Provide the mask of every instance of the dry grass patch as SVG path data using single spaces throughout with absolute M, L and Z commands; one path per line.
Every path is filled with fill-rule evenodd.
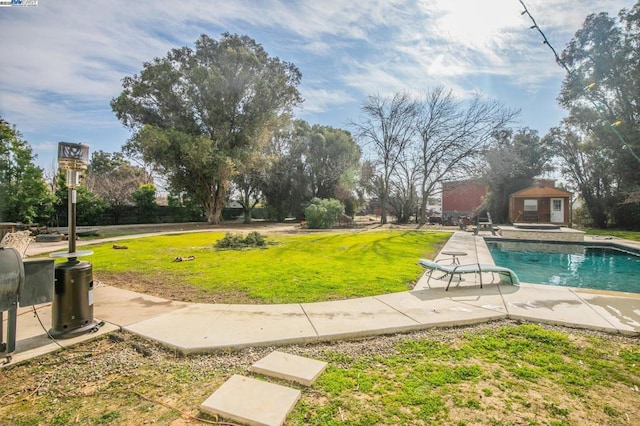
M 504 321 L 472 327 L 428 330 L 401 335 L 381 336 L 359 340 L 277 348 L 288 353 L 328 361 L 329 367 L 311 388 L 286 383 L 302 390 L 302 398 L 287 420 L 286 425 L 399 425 L 633 425 L 640 416 L 640 349 L 637 338 Z M 233 374 L 250 375 L 248 367 L 275 348 L 251 348 L 239 351 L 206 355 L 180 356 L 155 344 L 127 334 L 114 334 L 75 348 L 4 368 L 0 377 L 0 418 L 6 425 L 94 425 L 187 424 L 193 416 L 217 421 L 198 412 L 199 405 Z

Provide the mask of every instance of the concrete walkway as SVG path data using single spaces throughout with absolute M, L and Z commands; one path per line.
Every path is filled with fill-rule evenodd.
M 483 275 L 484 288 L 480 289 L 477 275 L 465 274 L 464 280 L 453 284 L 447 293 L 444 289 L 447 282 L 432 278 L 429 283 L 424 275 L 411 291 L 341 301 L 271 305 L 198 304 L 171 301 L 107 286 L 96 286 L 95 291 L 94 317 L 106 323 L 97 335 L 120 328 L 186 354 L 263 345 L 281 345 L 353 338 L 430 328 L 473 324 L 507 318 L 632 335 L 640 335 L 640 294 L 591 291 L 569 288 L 527 284 L 516 286 L 495 281 L 490 273 Z M 25 359 L 59 348 L 46 335 L 33 313 L 33 308 L 19 311 L 17 348 L 13 361 Z M 493 263 L 483 238 L 466 232 L 455 232 L 437 258 L 445 259 L 444 251 L 466 252 L 460 263 Z M 48 327 L 50 323 L 50 305 L 36 307 L 41 321 Z M 65 346 L 96 336 L 90 334 L 58 342 Z

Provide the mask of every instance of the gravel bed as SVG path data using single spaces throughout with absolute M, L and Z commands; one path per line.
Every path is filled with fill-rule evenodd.
M 480 334 L 503 326 L 521 324 L 521 322 L 510 320 L 500 320 L 479 325 L 450 328 L 435 328 L 403 334 L 384 335 L 353 340 L 343 340 L 303 345 L 253 347 L 240 349 L 236 351 L 227 350 L 209 354 L 183 355 L 152 341 L 143 339 L 131 334 L 121 332 L 113 333 L 99 341 L 71 350 L 48 356 L 41 365 L 51 364 L 51 358 L 61 357 L 55 364 L 65 362 L 66 368 L 51 372 L 53 378 L 58 374 L 83 376 L 89 370 L 94 377 L 106 374 L 127 374 L 132 372 L 142 364 L 151 362 L 159 366 L 164 362 L 177 363 L 188 365 L 192 374 L 205 373 L 214 370 L 218 371 L 247 370 L 254 363 L 274 350 L 284 351 L 288 353 L 315 359 L 324 359 L 329 354 L 342 354 L 341 362 L 348 364 L 349 360 L 374 354 L 385 356 L 397 353 L 396 345 L 404 341 L 424 339 L 441 343 L 453 343 L 465 335 L 472 334 Z M 570 337 L 596 337 L 608 339 L 614 345 L 616 341 L 638 343 L 638 338 L 624 336 L 583 329 L 576 329 L 540 324 L 546 329 L 569 333 Z M 70 362 L 75 360 L 83 362 Z M 36 360 L 31 362 L 40 363 Z
M 249 369 L 252 364 L 275 350 L 319 360 L 329 360 L 334 367 L 346 368 L 359 359 L 374 356 L 391 356 L 397 353 L 397 345 L 406 341 L 425 339 L 437 343 L 457 345 L 464 336 L 484 334 L 503 326 L 523 324 L 512 320 L 502 320 L 473 326 L 431 329 L 402 334 L 385 335 L 353 340 L 345 340 L 303 345 L 253 347 L 207 354 L 184 355 L 159 344 L 125 332 L 115 332 L 94 340 L 28 361 L 6 366 L 0 379 L 0 409 L 11 421 L 31 416 L 39 400 L 48 402 L 36 409 L 53 419 L 58 410 L 70 403 L 85 404 L 90 408 L 82 414 L 96 420 L 116 409 L 123 416 L 121 424 L 144 424 L 157 422 L 163 415 L 153 412 L 159 409 L 186 417 L 193 420 L 198 414 L 198 406 L 207 396 L 233 374 L 249 375 Z M 625 346 L 638 344 L 638 338 L 581 329 L 571 329 L 557 326 L 541 325 L 546 329 L 569 334 L 569 338 L 578 344 L 592 337 L 607 340 L 607 344 Z M 144 403 L 151 410 L 148 415 L 134 410 Z M 192 424 L 179 419 L 171 425 Z

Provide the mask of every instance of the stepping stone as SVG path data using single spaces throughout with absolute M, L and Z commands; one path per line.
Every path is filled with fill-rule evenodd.
M 274 351 L 255 363 L 250 367 L 250 371 L 272 377 L 293 381 L 309 387 L 327 367 L 327 363 L 295 355 L 285 353 L 278 351 Z
M 238 375 L 234 375 L 200 405 L 200 410 L 208 414 L 217 415 L 247 425 L 282 425 L 287 416 L 301 396 L 301 392 L 298 390 Z

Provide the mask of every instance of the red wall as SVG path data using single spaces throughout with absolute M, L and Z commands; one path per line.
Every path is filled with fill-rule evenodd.
M 487 190 L 485 185 L 479 182 L 470 180 L 468 181 L 451 182 L 443 184 L 442 203 L 442 207 L 443 215 L 449 214 L 455 212 L 468 213 L 481 206 L 483 199 L 487 194 Z

